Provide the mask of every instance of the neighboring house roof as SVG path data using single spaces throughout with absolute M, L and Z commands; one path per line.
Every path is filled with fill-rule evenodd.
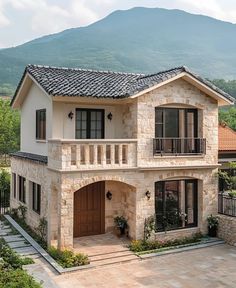
M 236 132 L 224 124 L 220 124 L 219 127 L 218 133 L 219 141 L 219 149 L 218 147 L 219 152 L 224 152 L 235 151 L 236 153 Z
M 46 93 L 53 96 L 72 96 L 70 97 L 81 96 L 103 98 L 110 98 L 117 99 L 130 97 L 175 77 L 181 74 L 185 73 L 192 77 L 197 81 L 199 81 L 207 87 L 230 102 L 234 102 L 234 98 L 217 87 L 210 82 L 193 73 L 189 69 L 184 66 L 148 75 L 140 74 L 124 73 L 105 71 L 98 71 L 73 68 L 68 68 L 60 67 L 62 68 L 34 65 L 28 65 L 26 68 L 11 103 L 13 103 L 18 93 L 25 76 L 28 74 L 41 86 Z

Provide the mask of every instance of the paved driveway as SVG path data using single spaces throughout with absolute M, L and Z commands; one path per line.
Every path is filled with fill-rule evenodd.
M 205 288 L 236 287 L 236 248 L 226 245 L 219 245 L 212 247 L 159 257 L 154 258 L 137 262 L 115 265 L 110 265 L 91 270 L 83 271 L 55 277 L 54 280 L 60 288 L 83 287 L 107 287 L 111 288 L 116 287 L 132 287 L 189 288 Z

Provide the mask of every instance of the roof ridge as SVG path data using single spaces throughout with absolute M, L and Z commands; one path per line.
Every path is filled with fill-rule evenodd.
M 170 72 L 175 70 L 182 69 L 184 73 L 184 71 L 189 71 L 189 69 L 185 66 L 177 66 L 179 67 L 172 68 L 165 70 L 163 70 L 159 72 L 147 74 L 143 74 L 145 75 L 138 78 L 139 79 L 143 79 L 154 76 L 159 75 L 161 74 Z
M 50 66 L 46 65 L 32 64 L 28 64 L 26 68 L 26 69 L 30 67 L 38 68 L 55 69 L 60 70 L 77 71 L 91 72 L 100 73 L 114 74 L 119 75 L 123 75 L 140 76 L 145 76 L 145 74 L 141 73 L 123 72 L 107 70 L 102 70 L 90 69 L 80 68 L 66 67 L 60 66 L 62 67 Z

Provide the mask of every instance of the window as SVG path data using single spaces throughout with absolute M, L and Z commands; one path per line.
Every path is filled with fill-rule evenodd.
M 46 138 L 46 109 L 42 109 L 40 110 L 36 110 L 36 139 L 39 140 L 45 140 Z
M 98 109 L 76 109 L 76 139 L 103 139 L 104 137 L 104 110 Z
M 197 188 L 197 180 L 173 180 L 171 181 L 160 181 L 155 183 L 155 202 L 156 224 L 157 231 L 170 230 L 197 226 L 198 209 Z
M 197 109 L 191 109 L 169 108 L 162 108 L 156 107 L 155 112 L 155 138 L 191 138 L 198 137 L 198 124 Z
M 19 189 L 18 193 L 19 197 L 19 201 L 24 202 L 22 203 L 26 203 L 26 179 L 24 177 L 20 176 L 18 178 L 19 182 L 18 180 L 19 185 L 18 188 Z
M 32 209 L 39 214 L 40 214 L 41 206 L 41 187 L 40 185 L 33 182 L 32 183 Z
M 14 173 L 12 173 L 12 185 L 13 197 L 16 198 L 16 174 Z
M 166 153 L 173 154 L 205 154 L 205 139 L 198 138 L 198 109 L 170 108 L 165 108 L 155 107 L 155 129 L 154 150 L 154 154 L 162 154 Z

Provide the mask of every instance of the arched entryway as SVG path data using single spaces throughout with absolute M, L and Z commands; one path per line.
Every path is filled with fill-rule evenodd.
M 99 181 L 101 182 L 96 182 L 88 185 L 80 189 L 74 193 L 74 237 L 88 236 L 92 235 L 96 235 L 105 233 L 105 181 Z

